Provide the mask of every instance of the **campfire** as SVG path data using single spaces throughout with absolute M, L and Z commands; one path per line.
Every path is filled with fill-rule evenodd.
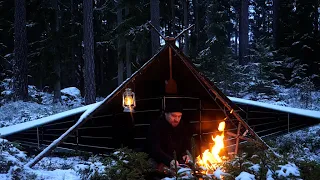
M 196 160 L 196 164 L 200 167 L 206 168 L 200 173 L 206 174 L 213 173 L 219 166 L 219 164 L 223 162 L 223 158 L 225 157 L 220 157 L 219 153 L 224 147 L 224 137 L 225 121 L 223 121 L 219 123 L 218 129 L 221 134 L 219 135 L 214 136 L 216 137 L 211 136 L 213 141 L 214 141 L 214 144 L 211 149 L 207 149 L 201 154 L 203 155 L 199 155 Z
M 211 137 L 214 144 L 210 149 L 206 149 L 203 153 L 196 158 L 194 164 L 192 161 L 184 165 L 189 168 L 192 170 L 191 174 L 196 177 L 203 179 L 203 177 L 208 177 L 215 176 L 217 177 L 223 175 L 221 174 L 226 175 L 221 168 L 223 163 L 227 158 L 223 156 L 218 155 L 224 147 L 224 136 L 225 132 L 224 132 L 226 124 L 225 122 L 226 118 L 225 117 L 224 121 L 220 122 L 218 128 L 219 134 L 214 137 L 212 135 Z M 173 176 L 180 172 L 180 176 L 188 175 L 187 171 L 183 168 L 175 172 L 174 170 L 169 168 L 165 168 L 164 171 L 165 174 L 170 174 Z M 191 158 L 192 156 L 189 151 L 186 152 L 190 154 Z M 182 171 L 186 171 L 184 172 L 182 174 Z

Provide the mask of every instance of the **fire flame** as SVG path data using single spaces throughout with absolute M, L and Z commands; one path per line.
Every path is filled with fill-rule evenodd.
M 217 168 L 218 167 L 218 163 L 221 163 L 222 161 L 221 157 L 219 155 L 220 151 L 224 148 L 224 133 L 225 125 L 226 125 L 224 121 L 223 121 L 219 123 L 218 129 L 221 133 L 222 131 L 221 135 L 216 135 L 216 137 L 214 139 L 212 135 L 212 140 L 213 140 L 215 144 L 214 145 L 211 149 L 211 151 L 208 150 L 210 149 L 205 150 L 202 155 L 202 159 L 200 156 L 200 154 L 197 158 L 197 164 L 201 166 L 206 168 L 208 172 L 208 170 L 213 170 Z

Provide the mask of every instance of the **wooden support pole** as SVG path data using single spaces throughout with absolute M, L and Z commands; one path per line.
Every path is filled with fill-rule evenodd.
M 249 126 L 249 110 L 247 105 L 246 107 L 246 121 Z
M 237 134 L 236 139 L 236 143 L 235 154 L 237 154 L 238 153 L 239 143 L 240 132 L 241 126 L 241 122 L 239 122 L 238 125 Z
M 166 40 L 166 38 L 161 34 L 157 28 L 155 28 L 155 26 L 150 22 L 152 21 L 148 21 L 148 23 L 156 32 L 163 40 Z
M 288 133 L 290 133 L 290 116 L 289 112 L 287 117 L 288 123 Z
M 61 143 L 72 133 L 74 132 L 80 127 L 88 120 L 92 118 L 91 117 L 94 111 L 96 111 L 104 101 L 98 103 L 96 103 L 89 109 L 84 112 L 80 117 L 78 121 L 64 133 L 57 139 L 55 140 L 40 153 L 33 159 L 29 161 L 26 165 L 26 166 L 31 168 L 32 167 L 44 157 L 48 154 Z M 114 90 L 114 92 L 117 91 L 120 86 L 118 88 Z M 112 94 L 114 95 L 118 94 L 116 93 Z
M 200 133 L 200 135 L 199 133 L 200 137 L 200 144 L 202 144 L 202 116 L 201 111 L 202 107 L 201 104 L 201 100 L 198 101 L 200 101 L 199 106 L 199 110 L 200 118 L 199 116 L 200 120 L 200 124 L 199 122 L 200 130 L 199 129 Z
M 251 142 L 255 141 L 254 140 L 250 138 L 245 137 L 244 135 L 240 135 L 239 138 L 240 139 Z M 231 137 L 235 137 L 236 139 L 237 135 L 237 134 L 230 132 L 227 131 L 226 134 L 230 135 Z
M 195 26 L 193 23 L 192 25 L 191 25 L 187 28 L 185 29 L 177 35 L 174 39 L 176 40 L 178 38 L 184 33 L 191 28 Z
M 77 128 L 76 133 L 76 149 L 79 149 L 79 130 Z
M 43 144 L 44 142 L 44 129 L 42 125 L 41 130 L 41 139 L 40 144 Z
M 39 132 L 39 128 L 37 126 L 37 141 L 38 147 L 40 150 L 40 145 Z

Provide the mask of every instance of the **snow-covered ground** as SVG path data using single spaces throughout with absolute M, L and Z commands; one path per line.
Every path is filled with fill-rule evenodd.
M 26 152 L 24 152 L 15 147 L 15 145 L 11 143 L 4 139 L 0 139 L 0 180 L 23 179 L 36 179 L 55 180 L 68 179 L 77 180 L 90 178 L 95 172 L 100 173 L 104 172 L 105 166 L 100 162 L 101 158 L 93 156 L 85 160 L 83 157 L 75 156 L 77 157 L 46 157 L 42 159 L 39 163 L 35 165 L 32 169 L 25 166 L 25 164 L 31 159 L 26 154 Z
M 320 92 L 316 91 L 310 92 L 310 97 L 306 98 L 305 99 L 302 95 L 303 93 L 297 88 L 283 88 L 285 87 L 279 85 L 275 85 L 272 89 L 274 90 L 275 94 L 276 95 L 267 95 L 264 93 L 247 93 L 239 98 L 257 101 L 277 105 L 295 108 L 307 109 L 311 110 L 315 110 L 319 111 L 320 109 Z
M 29 86 L 28 91 L 29 89 L 29 94 L 32 98 L 32 101 L 27 102 L 19 101 L 14 102 L 12 101 L 7 102 L 3 100 L 4 105 L 0 106 L 0 127 L 2 127 L 33 120 L 52 115 L 57 113 L 76 108 L 77 107 L 83 106 L 83 99 L 81 98 L 80 91 L 76 88 L 72 87 L 61 90 L 62 94 L 61 99 L 62 97 L 62 103 L 54 104 L 52 103 L 53 95 L 49 93 L 40 91 L 33 86 Z M 12 91 L 6 90 L 0 94 L 6 94 L 8 97 L 11 93 Z
M 311 127 L 301 130 L 288 134 L 282 136 L 275 139 L 275 142 L 274 147 L 278 149 L 276 150 L 284 153 L 288 160 L 293 161 L 314 161 L 320 163 L 320 123 L 319 125 Z
M 300 168 L 295 163 L 307 161 L 308 162 L 314 161 L 320 165 L 320 146 L 312 146 L 312 142 L 316 143 L 320 143 L 319 137 L 320 129 L 320 125 L 313 127 L 280 137 L 274 140 L 274 147 L 276 151 L 280 150 L 284 148 L 290 148 L 281 160 L 270 161 L 270 154 L 266 154 L 270 162 L 255 161 L 258 159 L 263 159 L 262 154 L 254 155 L 248 158 L 247 154 L 242 154 L 237 158 L 226 162 L 223 166 L 207 176 L 208 179 L 220 179 L 221 177 L 232 178 L 238 180 L 246 180 L 263 179 L 264 176 L 266 180 L 283 179 L 300 179 L 301 175 Z M 108 163 L 104 162 L 103 158 L 98 156 L 79 156 L 63 157 L 59 156 L 45 157 L 31 169 L 24 165 L 32 158 L 27 156 L 26 152 L 19 150 L 14 143 L 11 143 L 4 139 L 0 139 L 0 179 L 14 179 L 57 180 L 68 179 L 77 180 L 94 178 L 95 174 L 105 174 L 110 164 L 115 165 L 115 162 Z M 185 179 L 190 179 L 193 177 L 189 168 L 182 168 L 177 172 Z M 116 152 L 112 154 L 118 157 L 124 164 L 128 164 L 128 161 L 122 159 L 125 154 Z M 175 178 L 166 177 L 165 180 L 174 180 Z M 227 169 L 228 165 L 233 167 L 235 169 Z M 239 168 L 239 163 L 242 163 L 243 168 Z M 288 144 L 293 144 L 289 147 L 285 146 Z M 310 138 L 312 141 L 305 140 Z M 272 167 L 272 164 L 277 165 Z M 267 168 L 267 170 L 262 171 Z M 242 171 L 237 171 L 242 169 Z
M 90 179 L 94 173 L 104 173 L 106 165 L 102 157 L 93 156 L 88 159 L 81 156 L 67 157 L 47 157 L 43 159 L 31 169 L 23 166 L 33 158 L 26 154 L 17 144 L 8 142 L 4 139 L 0 139 L 0 179 L 50 179 L 54 180 L 67 179 Z M 277 178 L 292 177 L 301 177 L 301 172 L 300 162 L 316 163 L 320 166 L 320 125 L 282 136 L 270 142 L 275 151 L 280 152 L 284 160 L 280 163 L 272 170 L 267 170 L 264 174 L 265 179 L 270 180 Z M 62 104 L 52 104 L 53 95 L 48 93 L 37 90 L 34 86 L 29 86 L 29 92 L 32 97 L 33 101 L 27 102 L 20 102 L 2 101 L 0 108 L 0 127 L 8 126 L 44 117 L 78 107 L 83 106 L 83 100 L 78 89 L 71 87 L 62 90 Z M 289 90 L 281 89 L 282 94 L 280 98 L 273 98 L 271 99 L 261 95 L 260 101 L 278 105 L 282 105 L 292 107 L 301 107 L 304 105 L 299 105 L 298 101 L 294 94 L 290 94 L 295 90 Z M 245 170 L 233 173 L 232 177 L 239 180 L 254 179 L 262 178 L 258 175 L 263 167 L 260 163 L 248 161 L 249 167 Z M 313 101 L 307 109 L 320 110 L 320 92 L 312 92 Z M 212 176 L 218 178 L 225 173 L 230 173 L 225 170 L 218 169 Z M 11 95 L 10 90 L 2 91 L 2 95 Z M 250 94 L 244 98 L 251 99 Z M 188 168 L 180 170 L 187 172 Z M 229 163 L 238 163 L 234 161 Z M 101 98 L 96 101 L 103 100 Z

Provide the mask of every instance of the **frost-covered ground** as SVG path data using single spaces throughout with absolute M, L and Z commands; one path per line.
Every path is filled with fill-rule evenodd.
M 272 147 L 283 156 L 282 160 L 277 161 L 277 164 L 267 165 L 255 160 L 255 156 L 248 157 L 244 156 L 229 162 L 229 165 L 232 164 L 233 168 L 238 167 L 238 164 L 245 159 L 246 165 L 244 169 L 228 169 L 226 164 L 224 172 L 231 174 L 231 178 L 239 180 L 254 179 L 265 179 L 269 180 L 286 177 L 290 179 L 293 177 L 301 178 L 307 171 L 312 175 L 314 169 L 320 170 L 320 125 L 295 132 L 278 138 L 269 142 Z M 93 177 L 95 173 L 104 174 L 107 166 L 102 157 L 95 157 L 85 158 L 81 156 L 65 157 L 57 156 L 47 157 L 42 160 L 31 169 L 23 166 L 32 158 L 24 152 L 14 143 L 7 142 L 6 140 L 0 139 L 0 179 L 50 179 L 54 180 L 67 179 L 89 179 Z M 23 102 L 1 101 L 0 112 L 0 127 L 9 126 L 15 124 L 40 118 L 78 107 L 83 106 L 83 100 L 78 89 L 71 87 L 62 90 L 62 104 L 52 104 L 53 95 L 49 93 L 40 91 L 33 86 L 29 86 L 29 93 L 32 97 L 32 101 L 28 102 Z M 268 97 L 262 94 L 249 94 L 244 97 L 246 99 L 252 99 L 273 104 L 295 107 L 306 107 L 309 109 L 320 110 L 320 92 L 312 92 L 312 103 L 305 104 L 301 104 L 295 90 L 279 88 L 277 92 L 280 92 L 278 97 Z M 219 177 L 224 174 L 221 170 L 217 170 L 212 176 Z M 0 93 L 9 97 L 11 93 L 8 89 Z M 181 169 L 188 176 L 188 169 Z M 122 160 L 126 164 L 128 160 Z M 100 97 L 97 101 L 102 100 Z

